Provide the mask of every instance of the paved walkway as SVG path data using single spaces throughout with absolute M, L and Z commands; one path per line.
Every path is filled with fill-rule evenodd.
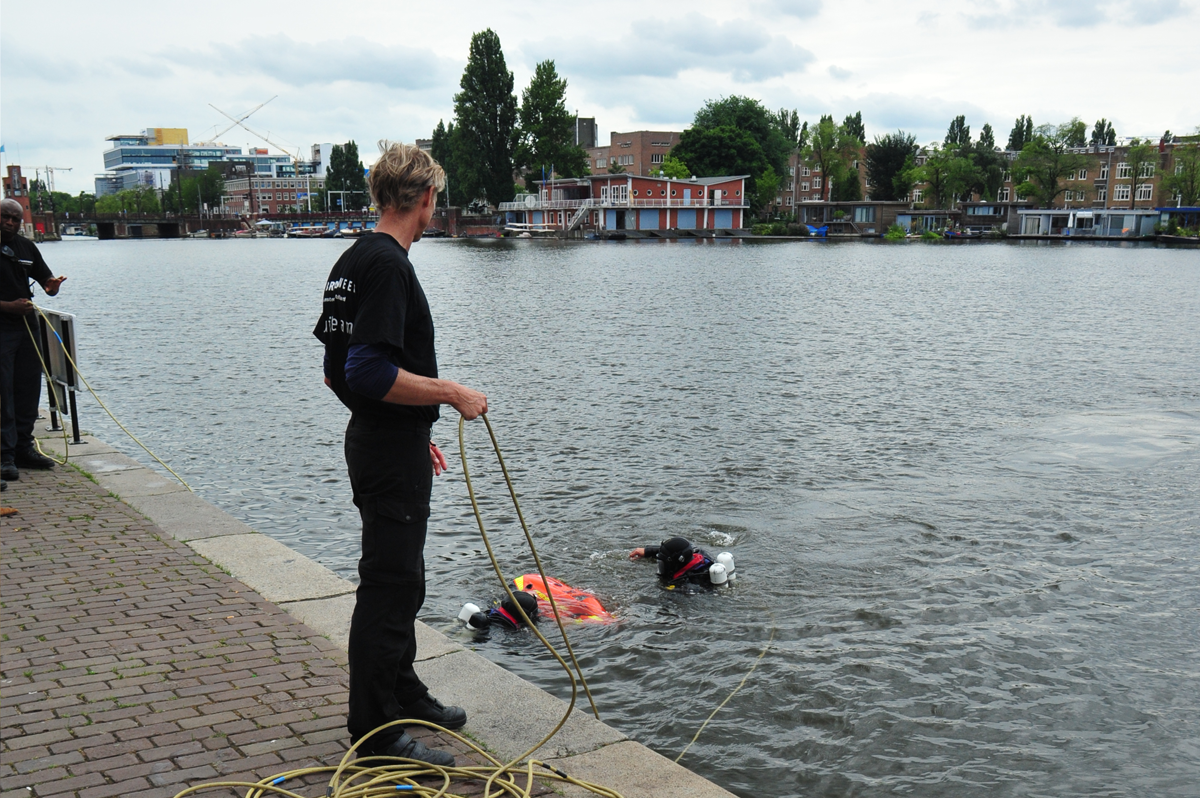
M 214 780 L 258 780 L 293 768 L 338 764 L 346 750 L 347 659 L 340 648 L 167 534 L 126 504 L 69 466 L 46 472 L 26 472 L 0 496 L 0 503 L 17 508 L 20 514 L 0 520 L 0 730 L 0 798 L 55 796 L 145 798 L 169 798 L 187 786 Z M 423 729 L 419 736 L 432 746 L 457 751 L 460 765 L 469 760 L 461 743 Z M 310 779 L 308 788 L 284 785 L 307 795 L 324 795 L 325 777 Z M 233 791 L 211 791 L 203 795 L 234 795 Z

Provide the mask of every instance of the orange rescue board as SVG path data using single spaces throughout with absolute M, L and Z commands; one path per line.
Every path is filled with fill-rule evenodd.
M 548 618 L 551 614 L 549 595 L 553 595 L 554 601 L 564 619 L 586 622 L 608 623 L 616 620 L 590 592 L 570 586 L 551 576 L 544 582 L 539 574 L 533 573 L 514 578 L 515 588 L 533 594 L 539 602 L 539 614 Z

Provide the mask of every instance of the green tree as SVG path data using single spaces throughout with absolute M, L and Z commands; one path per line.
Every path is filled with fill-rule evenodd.
M 519 141 L 515 151 L 515 162 L 519 169 L 525 170 L 525 187 L 531 190 L 544 171 L 566 177 L 579 177 L 588 173 L 587 152 L 574 144 L 575 117 L 567 110 L 565 103 L 566 79 L 559 77 L 553 59 L 538 63 L 529 85 L 523 92 L 519 115 L 520 126 Z
M 944 147 L 927 154 L 924 163 L 915 172 L 914 177 L 916 181 L 926 184 L 927 204 L 937 208 L 948 207 L 954 200 L 969 194 L 978 178 L 977 170 L 969 155 L 959 154 L 960 150 Z
M 684 131 L 679 142 L 671 151 L 671 156 L 686 163 L 694 174 L 701 177 L 727 175 L 750 175 L 746 187 L 746 199 L 752 210 L 757 212 L 774 196 L 770 193 L 759 193 L 757 178 L 764 175 L 768 168 L 774 169 L 759 144 L 748 131 L 729 125 L 724 125 L 713 128 L 702 128 L 695 126 Z
M 1130 171 L 1130 208 L 1135 208 L 1138 184 L 1147 182 L 1151 179 L 1157 160 L 1157 148 L 1149 143 L 1140 143 L 1135 139 L 1133 143 L 1128 149 L 1124 159 Z
M 876 136 L 875 141 L 866 147 L 866 156 L 867 178 L 872 199 L 886 201 L 897 201 L 906 199 L 913 185 L 903 179 L 897 180 L 904 171 L 912 169 L 913 160 L 918 150 L 915 137 L 902 131 L 881 136 Z
M 852 160 L 856 158 L 862 142 L 846 131 L 844 127 L 834 124 L 832 116 L 826 115 L 811 129 L 810 140 L 802 151 L 801 157 L 806 163 L 813 164 L 821 173 L 822 178 L 821 195 L 822 200 L 827 199 L 831 179 L 846 182 L 847 173 L 853 171 L 850 165 Z
M 1007 144 L 1008 151 L 1018 152 L 1022 151 L 1025 145 L 1033 140 L 1033 125 L 1032 118 L 1025 115 L 1021 115 L 1016 120 Z
M 1066 188 L 1063 182 L 1064 175 L 1088 166 L 1088 158 L 1081 154 L 1069 152 L 1067 141 L 1072 134 L 1071 123 L 1059 126 L 1047 125 L 1040 126 L 1034 133 L 1031 141 L 1025 144 L 1012 166 L 1013 179 L 1018 183 L 1016 190 L 1017 196 L 1030 198 L 1039 207 L 1052 207 L 1054 201 Z
M 693 128 L 712 129 L 731 126 L 746 131 L 759 146 L 768 163 L 779 175 L 786 171 L 788 159 L 795 147 L 776 123 L 777 119 L 757 100 L 742 96 L 732 96 L 714 101 L 710 100 L 695 115 Z
M 432 134 L 431 145 L 431 155 L 442 167 L 446 174 L 446 187 L 444 200 L 447 206 L 462 206 L 469 202 L 469 198 L 463 196 L 462 185 L 456 170 L 456 160 L 454 152 L 454 141 L 455 127 L 452 121 L 447 127 L 441 119 L 438 123 Z
M 760 195 L 767 198 L 766 204 L 770 204 L 773 200 L 777 198 L 781 179 L 772 167 L 768 166 L 756 180 L 756 188 Z
M 607 168 L 607 172 L 610 174 L 620 174 L 626 172 L 625 167 L 616 162 L 615 158 L 610 160 L 610 162 Z
M 846 133 L 861 142 L 866 142 L 866 136 L 865 128 L 863 123 L 861 111 L 859 111 L 854 114 L 846 116 L 842 125 L 843 128 Z
M 764 177 L 769 179 L 768 166 L 777 176 L 785 173 L 789 156 L 795 148 L 779 125 L 779 116 L 769 111 L 756 100 L 738 95 L 709 101 L 696 113 L 692 127 L 684 132 L 670 154 L 688 165 L 696 176 L 748 175 L 745 199 L 753 211 L 759 211 L 774 199 L 775 191 L 760 190 L 759 183 Z
M 953 119 L 949 126 L 944 142 L 945 147 L 951 149 L 967 148 L 971 147 L 971 137 L 970 128 L 965 122 L 965 116 L 959 115 Z
M 1173 196 L 1179 196 L 1179 203 L 1184 206 L 1195 206 L 1200 200 L 1200 144 L 1193 143 L 1184 145 L 1176 145 L 1173 150 L 1174 168 L 1164 175 L 1162 181 L 1163 188 Z
M 837 202 L 854 202 L 862 200 L 862 188 L 858 169 L 854 167 L 853 161 L 838 161 L 833 167 L 833 171 L 829 177 L 832 184 L 830 188 L 830 200 Z
M 1087 142 L 1087 131 L 1086 124 L 1076 116 L 1064 126 L 1063 136 L 1065 145 L 1070 148 L 1080 148 L 1086 146 Z
M 686 164 L 681 160 L 672 155 L 665 156 L 665 158 L 661 167 L 662 174 L 668 177 L 679 179 L 686 179 L 691 176 L 691 172 Z
M 976 144 L 976 149 L 981 150 L 994 151 L 996 147 L 993 128 L 990 124 L 986 123 L 982 127 L 979 138 Z
M 322 193 L 323 204 L 328 210 L 347 212 L 355 211 L 370 204 L 366 186 L 364 166 L 359 158 L 357 146 L 353 140 L 342 145 L 334 145 L 331 151 Z
M 800 135 L 801 127 L 798 113 L 795 109 L 789 110 L 785 108 L 781 108 L 776 114 L 775 123 L 785 138 L 791 145 L 794 148 L 800 145 Z
M 476 199 L 483 199 L 494 205 L 511 200 L 515 192 L 513 181 L 514 155 L 518 138 L 517 124 L 518 110 L 517 99 L 513 93 L 514 79 L 507 67 L 498 35 L 489 28 L 472 36 L 467 65 L 460 81 L 461 91 L 455 95 L 455 126 L 454 145 L 456 169 L 464 195 Z
M 109 214 L 116 213 L 137 214 L 162 214 L 162 208 L 157 190 L 147 187 L 123 190 L 112 195 L 107 195 L 96 200 L 95 207 L 96 212 Z
M 1100 118 L 1094 125 L 1089 142 L 1091 146 L 1115 146 L 1116 142 L 1116 134 L 1113 125 L 1105 118 Z
M 976 144 L 969 155 L 976 169 L 976 179 L 972 187 L 973 191 L 979 195 L 982 200 L 989 202 L 994 201 L 1003 183 L 1003 177 L 1008 165 L 1007 159 L 1001 154 L 997 152 L 994 146 L 986 147 L 982 139 Z

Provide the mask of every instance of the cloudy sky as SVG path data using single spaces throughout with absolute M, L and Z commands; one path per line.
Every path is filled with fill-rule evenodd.
M 74 169 L 55 173 L 59 191 L 92 190 L 107 136 L 155 127 L 186 127 L 193 141 L 209 139 L 228 124 L 210 104 L 237 116 L 276 95 L 247 125 L 306 154 L 311 143 L 356 140 L 368 164 L 378 138 L 407 140 L 428 136 L 440 118 L 449 121 L 472 33 L 490 27 L 498 33 L 519 94 L 539 61 L 552 58 L 568 83 L 567 107 L 597 119 L 604 142 L 612 131 L 685 128 L 705 100 L 738 93 L 760 99 L 768 108 L 794 108 L 807 120 L 862 111 L 868 137 L 900 127 L 924 142 L 942 138 L 951 117 L 964 113 L 974 134 L 988 121 L 1003 142 L 1017 115 L 1030 114 L 1037 123 L 1108 117 L 1120 135 L 1157 136 L 1167 129 L 1192 132 L 1200 122 L 1200 60 L 1196 56 L 1200 0 L 979 0 L 971 3 L 790 0 L 564 3 L 405 2 L 400 0 L 181 3 L 128 0 L 118 3 L 1 0 L 0 7 L 0 129 L 7 163 Z M 262 146 L 252 134 L 235 127 L 219 137 L 229 145 Z

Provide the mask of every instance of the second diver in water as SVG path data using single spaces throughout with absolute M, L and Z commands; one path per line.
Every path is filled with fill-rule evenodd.
M 715 558 L 683 537 L 673 537 L 663 541 L 659 546 L 636 547 L 630 554 L 630 559 L 656 559 L 660 579 L 670 587 L 682 583 L 710 586 L 726 584 L 733 576 L 733 556 L 725 552 Z

